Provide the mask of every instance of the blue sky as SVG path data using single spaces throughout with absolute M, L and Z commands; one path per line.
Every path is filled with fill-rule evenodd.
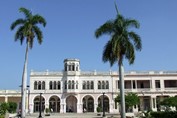
M 21 84 L 22 70 L 24 62 L 25 46 L 25 42 L 21 47 L 20 42 L 14 42 L 14 37 L 15 31 L 10 31 L 10 24 L 18 18 L 24 18 L 23 14 L 19 13 L 18 8 L 23 7 L 32 10 L 33 14 L 37 13 L 41 15 L 46 19 L 47 23 L 45 28 L 41 27 L 44 37 L 42 45 L 40 45 L 36 42 L 34 42 L 34 47 L 29 53 L 28 78 L 29 80 L 29 73 L 31 69 L 38 71 L 44 71 L 47 69 L 50 71 L 61 71 L 63 68 L 63 60 L 66 58 L 76 58 L 80 59 L 81 66 L 81 70 L 86 71 L 94 71 L 92 70 L 105 71 L 112 70 L 117 71 L 117 64 L 110 68 L 109 63 L 102 63 L 102 52 L 104 44 L 109 40 L 109 36 L 100 37 L 98 40 L 93 36 L 96 29 L 108 20 L 116 18 L 116 11 L 114 5 L 114 0 L 41 0 L 0 0 L 0 56 L 1 54 L 0 63 L 1 70 L 0 73 L 0 89 L 19 89 L 19 85 Z M 177 71 L 177 6 L 177 1 L 175 0 L 123 0 L 116 0 L 120 12 L 124 17 L 133 18 L 139 21 L 141 26 L 139 30 L 135 29 L 136 32 L 141 36 L 143 47 L 142 51 L 136 53 L 136 59 L 133 65 L 130 66 L 126 61 L 124 61 L 125 71 L 134 70 L 140 71 L 153 70 L 170 70 Z

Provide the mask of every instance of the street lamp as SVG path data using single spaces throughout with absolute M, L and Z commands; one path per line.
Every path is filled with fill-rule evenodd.
M 40 100 L 39 113 L 39 117 L 37 118 L 42 118 L 41 112 L 42 110 L 42 95 L 41 97 L 42 93 L 40 93 Z
M 105 93 L 103 91 L 103 101 L 102 99 L 103 106 L 103 110 L 102 108 L 103 112 L 103 115 L 101 116 L 105 117 L 105 110 L 104 99 L 104 95 Z

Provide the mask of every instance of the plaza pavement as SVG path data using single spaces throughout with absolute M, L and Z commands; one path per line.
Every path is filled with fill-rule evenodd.
M 42 116 L 44 118 L 102 118 L 102 112 L 100 116 L 97 115 L 97 113 L 64 113 L 66 114 L 58 113 L 51 113 L 50 116 L 45 116 L 43 113 Z M 120 118 L 120 115 L 118 114 L 112 114 L 106 113 L 106 118 Z M 40 113 L 34 113 L 29 115 L 28 113 L 26 116 L 26 118 L 38 118 L 39 114 Z

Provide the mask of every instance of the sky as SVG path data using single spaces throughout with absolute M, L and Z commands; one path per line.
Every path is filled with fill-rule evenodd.
M 18 12 L 20 7 L 24 7 L 32 11 L 33 14 L 39 14 L 45 18 L 47 22 L 46 28 L 40 27 L 44 36 L 42 45 L 39 45 L 35 40 L 33 47 L 29 52 L 28 69 L 28 83 L 29 81 L 29 75 L 31 70 L 38 71 L 46 71 L 47 69 L 50 71 L 63 71 L 63 60 L 67 58 L 76 58 L 80 60 L 80 65 L 81 71 L 91 71 L 95 70 L 100 71 L 108 71 L 110 70 L 115 71 L 119 70 L 116 63 L 112 68 L 108 63 L 102 63 L 102 55 L 103 47 L 110 38 L 109 36 L 105 35 L 96 40 L 94 33 L 99 27 L 107 21 L 116 18 L 116 10 L 114 4 L 114 0 L 0 0 L 0 69 L 0 89 L 20 89 L 18 85 L 21 85 L 22 73 L 24 62 L 25 50 L 26 44 L 21 45 L 20 42 L 15 42 L 14 37 L 16 30 L 11 31 L 10 26 L 17 18 L 25 18 L 23 14 Z M 177 0 L 171 0 L 116 0 L 119 11 L 124 17 L 138 20 L 140 24 L 140 29 L 131 29 L 141 36 L 142 44 L 142 52 L 136 52 L 136 57 L 133 65 L 129 65 L 125 59 L 124 63 L 125 71 L 173 71 L 177 71 L 177 6 Z

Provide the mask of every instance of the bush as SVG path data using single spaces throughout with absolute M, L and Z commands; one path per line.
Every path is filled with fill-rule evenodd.
M 177 112 L 175 111 L 167 111 L 165 112 L 151 112 L 151 116 L 154 118 L 177 118 Z
M 97 112 L 102 112 L 102 108 L 98 106 L 97 108 Z

